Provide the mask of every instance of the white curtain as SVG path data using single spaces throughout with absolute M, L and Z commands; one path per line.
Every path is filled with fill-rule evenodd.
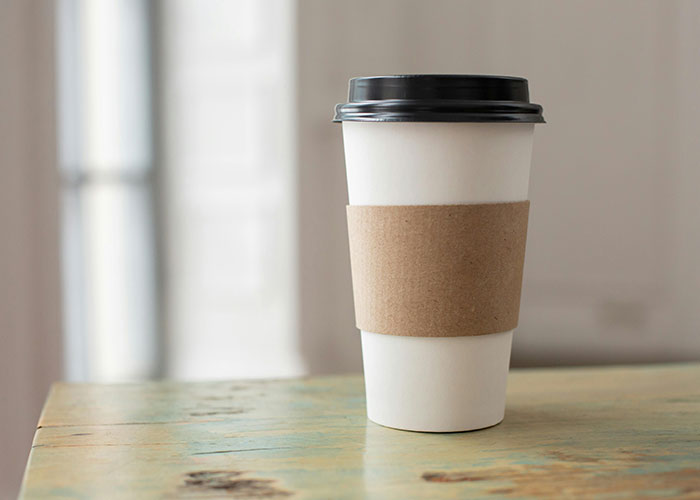
M 299 352 L 297 330 L 295 136 L 292 117 L 295 95 L 293 2 L 286 0 L 193 1 L 177 0 L 161 3 L 160 22 L 159 128 L 162 134 L 164 242 L 167 282 L 164 293 L 167 328 L 167 376 L 190 379 L 294 376 L 306 372 Z

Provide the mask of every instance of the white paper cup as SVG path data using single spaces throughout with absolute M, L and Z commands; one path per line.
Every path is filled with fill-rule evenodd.
M 534 126 L 532 122 L 499 123 L 394 121 L 388 122 L 342 120 L 350 205 L 436 205 L 527 201 Z M 513 331 L 474 336 L 450 337 L 417 337 L 361 331 L 368 417 L 378 424 L 404 430 L 439 432 L 467 431 L 495 425 L 504 418 L 506 387 Z

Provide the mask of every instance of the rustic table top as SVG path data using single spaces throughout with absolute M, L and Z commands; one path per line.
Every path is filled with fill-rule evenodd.
M 22 488 L 21 498 L 312 498 L 316 499 L 349 498 L 407 499 L 412 498 L 575 498 L 664 497 L 700 498 L 700 364 L 634 367 L 514 370 L 510 374 L 505 422 L 482 431 L 448 434 L 430 434 L 399 431 L 379 426 L 366 420 L 362 377 L 344 376 L 290 380 L 199 383 L 152 383 L 125 385 L 85 385 L 60 383 L 53 387 L 38 426 Z

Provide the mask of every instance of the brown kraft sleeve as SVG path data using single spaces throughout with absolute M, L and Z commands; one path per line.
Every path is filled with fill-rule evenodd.
M 348 206 L 347 210 L 353 287 L 357 328 L 369 332 L 403 336 L 442 337 L 481 335 L 513 330 L 518 323 L 529 208 L 529 200 L 524 202 L 427 206 Z

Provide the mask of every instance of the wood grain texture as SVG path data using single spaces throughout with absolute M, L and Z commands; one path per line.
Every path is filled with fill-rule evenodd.
M 510 373 L 506 418 L 500 425 L 481 431 L 450 434 L 424 434 L 387 429 L 366 420 L 362 377 L 349 376 L 277 381 L 227 382 L 183 384 L 165 382 L 134 385 L 54 385 L 39 423 L 24 480 L 21 498 L 284 498 L 303 499 L 358 498 L 396 499 L 419 498 L 700 498 L 700 364 L 588 369 L 521 370 Z

